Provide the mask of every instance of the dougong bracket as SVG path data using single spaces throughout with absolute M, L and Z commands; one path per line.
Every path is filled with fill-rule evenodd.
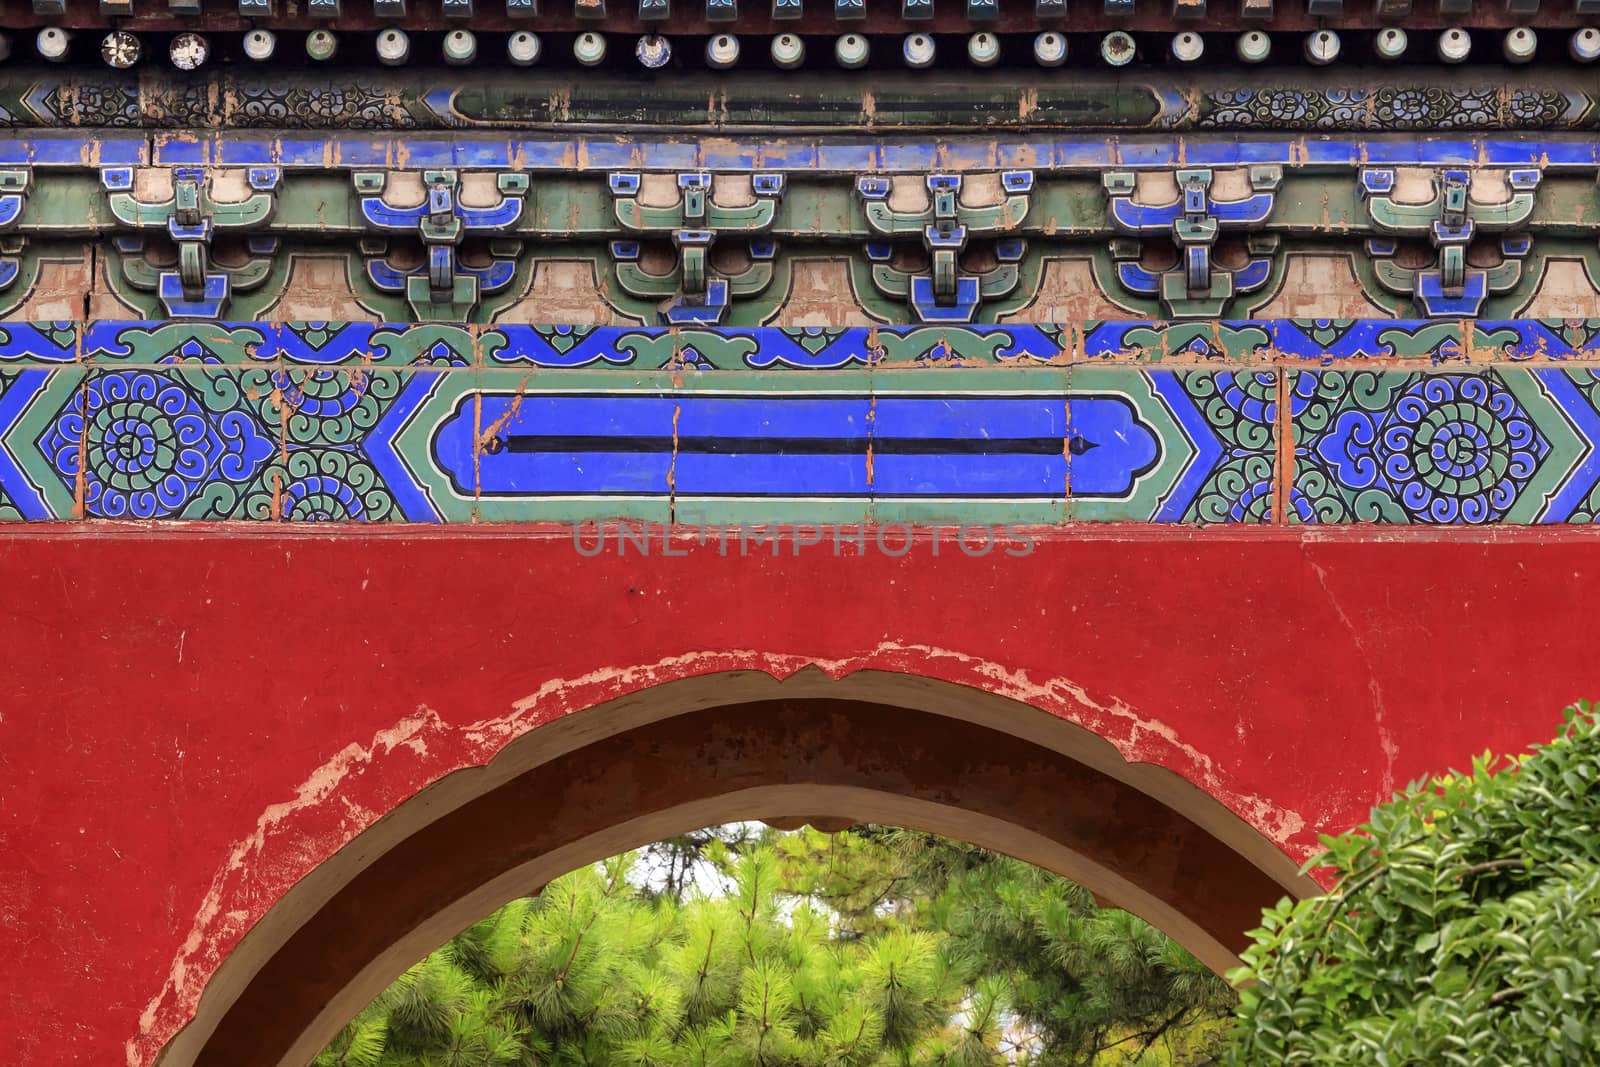
M 218 232 L 245 232 L 264 229 L 275 209 L 283 172 L 278 167 L 254 167 L 245 169 L 246 196 L 237 200 L 218 200 L 213 191 L 219 175 L 197 167 L 172 168 L 172 195 L 164 200 L 149 201 L 138 198 L 136 173 L 133 167 L 101 168 L 100 178 L 113 217 L 120 226 L 139 232 L 114 236 L 113 243 L 122 260 L 122 278 L 136 289 L 155 292 L 170 317 L 219 319 L 232 293 L 258 287 L 267 277 L 279 246 L 275 236 L 251 233 L 246 243 L 248 257 L 242 266 L 221 266 L 212 259 L 212 243 Z M 151 232 L 164 230 L 177 249 L 177 270 L 153 266 L 144 256 Z
M 383 171 L 357 171 L 352 177 L 367 228 L 386 234 L 414 233 L 423 243 L 423 263 L 415 267 L 397 267 L 390 261 L 388 240 L 364 242 L 368 279 L 379 291 L 403 293 L 420 321 L 466 322 L 483 294 L 501 290 L 512 282 L 522 245 L 518 239 L 502 237 L 522 218 L 530 183 L 526 173 L 498 173 L 493 176 L 498 199 L 484 207 L 467 207 L 461 200 L 462 175 L 454 169 L 423 170 L 424 199 L 419 205 L 393 206 L 384 197 L 389 175 Z M 488 236 L 489 263 L 470 266 L 461 260 L 461 245 L 468 236 Z
M 1108 171 L 1103 177 L 1112 225 L 1123 237 L 1112 239 L 1111 252 L 1116 264 L 1116 281 L 1126 292 L 1159 299 L 1165 312 L 1175 318 L 1216 317 L 1233 297 L 1260 289 L 1271 277 L 1272 257 L 1278 246 L 1277 235 L 1260 232 L 1274 209 L 1283 169 L 1276 165 L 1259 165 L 1248 168 L 1249 194 L 1239 199 L 1219 200 L 1212 195 L 1215 174 L 1209 167 L 1176 170 L 1179 198 L 1164 204 L 1145 204 L 1137 198 L 1137 174 L 1128 170 Z M 1218 266 L 1215 255 L 1217 240 L 1226 232 L 1244 232 L 1245 264 L 1231 269 Z M 1177 265 L 1163 271 L 1144 265 L 1145 241 L 1158 236 L 1167 237 L 1177 249 Z
M 1526 223 L 1532 214 L 1541 174 L 1536 168 L 1512 169 L 1504 175 L 1510 196 L 1501 202 L 1485 203 L 1471 198 L 1471 174 L 1464 170 L 1441 170 L 1431 176 L 1433 196 L 1420 202 L 1404 203 L 1394 199 L 1399 177 L 1395 168 L 1364 168 L 1360 173 L 1362 200 L 1375 228 L 1385 236 L 1369 239 L 1365 245 L 1378 283 L 1391 292 L 1411 296 L 1419 312 L 1426 317 L 1477 316 L 1490 295 L 1510 291 L 1522 278 L 1523 263 L 1532 249 L 1531 235 L 1509 232 Z M 1403 239 L 1419 241 L 1425 237 L 1436 252 L 1433 265 L 1426 267 L 1403 266 L 1395 258 Z M 1480 233 L 1499 235 L 1494 248 L 1500 261 L 1490 266 L 1472 266 L 1468 254 Z
M 1010 171 L 999 174 L 1001 199 L 994 204 L 972 205 L 961 203 L 962 175 L 938 174 L 927 175 L 928 206 L 915 210 L 898 210 L 891 206 L 892 180 L 884 177 L 860 177 L 855 190 L 870 229 L 883 240 L 871 240 L 866 247 L 874 286 L 885 295 L 905 300 L 919 322 L 972 322 L 984 300 L 1006 296 L 1016 287 L 1027 244 L 1022 238 L 1000 236 L 1018 227 L 1028 215 L 1034 184 L 1033 171 Z M 926 273 L 894 265 L 895 247 L 892 239 L 918 233 L 929 263 Z M 974 237 L 993 240 L 994 266 L 985 271 L 964 271 L 961 257 Z

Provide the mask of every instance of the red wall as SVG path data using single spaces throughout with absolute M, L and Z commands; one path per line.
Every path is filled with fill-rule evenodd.
M 1581 530 L 1426 535 L 1104 529 L 1039 535 L 1031 556 L 975 558 L 924 542 L 904 556 L 834 556 L 828 544 L 775 558 L 697 546 L 681 557 L 579 557 L 568 534 L 533 531 L 287 533 L 99 527 L 8 532 L 0 542 L 4 638 L 0 674 L 0 934 L 12 979 L 0 1012 L 0 1063 L 148 1064 L 189 1016 L 209 974 L 286 887 L 393 806 L 450 770 L 479 762 L 537 723 L 664 680 L 741 667 L 785 674 L 814 661 L 836 675 L 871 666 L 982 686 L 1089 725 L 1135 759 L 1163 763 L 1203 786 L 1298 857 L 1314 847 L 1316 832 L 1344 829 L 1391 789 L 1485 749 L 1514 750 L 1554 734 L 1562 705 L 1600 691 L 1587 582 L 1600 573 L 1600 541 Z

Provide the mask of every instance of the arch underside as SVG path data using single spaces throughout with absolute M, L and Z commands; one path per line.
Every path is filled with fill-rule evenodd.
M 1265 905 L 1313 888 L 1266 838 L 1182 778 L 1154 766 L 1125 764 L 1106 742 L 1049 715 L 963 687 L 899 678 L 901 705 L 865 698 L 896 693 L 896 677 L 869 672 L 838 682 L 804 674 L 786 682 L 741 673 L 691 679 L 616 702 L 607 714 L 581 713 L 531 731 L 504 749 L 489 766 L 455 773 L 399 806 L 290 890 L 229 956 L 208 984 L 193 1022 L 165 1048 L 160 1063 L 244 1066 L 304 1063 L 400 971 L 494 908 L 590 861 L 694 827 L 743 818 L 841 818 L 909 826 L 976 843 L 1075 878 L 1106 903 L 1124 907 L 1159 926 L 1213 968 L 1230 967 Z M 1012 729 L 1001 729 L 991 713 L 995 704 L 1010 705 Z M 905 685 L 922 692 L 924 707 L 905 707 Z

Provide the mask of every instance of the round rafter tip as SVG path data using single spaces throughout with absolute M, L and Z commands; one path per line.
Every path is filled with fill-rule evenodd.
M 205 64 L 209 58 L 210 48 L 209 43 L 205 37 L 197 33 L 188 32 L 179 34 L 172 39 L 169 48 L 169 57 L 172 64 L 176 69 L 187 71 L 196 70 Z
M 670 62 L 672 54 L 671 44 L 666 37 L 658 34 L 648 34 L 640 37 L 636 45 L 635 56 L 640 65 L 646 69 L 655 70 L 663 68 Z
M 138 38 L 133 34 L 126 31 L 118 30 L 109 33 L 102 39 L 101 50 L 102 58 L 109 67 L 120 70 L 130 69 L 138 63 L 142 54 L 142 47 Z
M 1068 50 L 1067 38 L 1062 34 L 1051 30 L 1037 35 L 1033 42 L 1033 52 L 1035 60 L 1039 65 L 1047 67 L 1058 67 L 1066 61 Z
M 472 31 L 464 29 L 455 29 L 446 34 L 442 43 L 442 55 L 445 62 L 453 66 L 462 66 L 472 64 L 476 59 L 478 47 L 476 35 Z
M 1463 63 L 1470 55 L 1472 42 L 1469 34 L 1462 28 L 1451 28 L 1443 31 L 1438 38 L 1436 49 L 1440 61 L 1450 64 Z
M 1537 34 L 1529 27 L 1514 27 L 1506 32 L 1503 42 L 1503 53 L 1507 61 L 1514 63 L 1527 63 L 1533 59 L 1537 50 L 1538 41 Z
M 1314 65 L 1328 65 L 1336 61 L 1340 54 L 1342 43 L 1338 34 L 1330 30 L 1318 30 L 1307 35 L 1304 45 L 1304 54 L 1307 61 Z
M 591 31 L 587 31 L 578 35 L 573 44 L 573 51 L 575 59 L 584 66 L 596 66 L 605 60 L 607 45 L 604 35 Z
M 409 36 L 403 29 L 391 28 L 383 31 L 377 36 L 375 47 L 377 56 L 381 64 L 388 66 L 397 66 L 405 64 L 409 60 L 411 49 Z
M 1240 35 L 1235 44 L 1235 52 L 1241 62 L 1253 64 L 1264 62 L 1270 57 L 1272 48 L 1270 37 L 1264 32 L 1252 30 Z
M 307 35 L 305 45 L 307 57 L 315 62 L 326 62 L 332 60 L 338 51 L 338 38 L 332 31 L 318 29 L 313 31 Z
M 992 33 L 980 31 L 971 35 L 968 40 L 967 50 L 969 59 L 975 66 L 986 67 L 992 66 L 998 62 L 1001 53 L 999 37 Z
M 739 59 L 741 49 L 739 39 L 731 34 L 718 34 L 709 39 L 706 46 L 706 64 L 713 69 L 722 70 L 730 69 L 736 65 Z
M 773 38 L 770 48 L 772 60 L 780 69 L 794 69 L 804 64 L 805 54 L 804 42 L 798 35 L 785 33 Z
M 902 47 L 903 59 L 907 66 L 916 69 L 925 69 L 932 66 L 936 57 L 936 46 L 933 38 L 926 34 L 917 33 L 905 36 Z
M 836 39 L 834 50 L 835 59 L 839 66 L 846 69 L 858 69 L 866 65 L 870 56 L 870 48 L 867 38 L 859 34 L 843 34 Z
M 242 46 L 245 56 L 249 59 L 256 62 L 265 62 L 273 57 L 276 47 L 276 36 L 272 31 L 261 29 L 254 29 L 244 35 Z
M 35 47 L 40 56 L 49 62 L 62 62 L 67 58 L 70 42 L 70 35 L 60 27 L 50 26 L 39 30 L 35 38 Z
M 1592 62 L 1600 57 L 1600 30 L 1593 28 L 1586 28 L 1575 31 L 1569 39 L 1569 53 L 1574 60 L 1584 63 Z
M 538 34 L 527 31 L 519 31 L 510 35 L 507 41 L 507 57 L 512 64 L 519 66 L 530 66 L 538 62 L 543 48 Z
M 1408 36 L 1405 30 L 1394 27 L 1381 30 L 1374 39 L 1374 48 L 1379 58 L 1385 60 L 1397 60 L 1405 54 L 1409 43 Z

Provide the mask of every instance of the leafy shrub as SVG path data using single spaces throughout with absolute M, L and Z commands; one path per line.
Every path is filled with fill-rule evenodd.
M 1326 896 L 1271 908 L 1232 979 L 1253 982 L 1242 991 L 1232 1063 L 1398 1067 L 1409 1065 L 1535 1064 L 1556 1067 L 1600 1062 L 1600 727 L 1590 704 L 1570 708 L 1556 741 L 1504 766 L 1487 755 L 1474 760 L 1470 774 L 1451 774 L 1413 786 L 1372 812 L 1370 823 L 1347 835 L 1322 839 L 1327 852 L 1307 866 L 1331 866 L 1338 874 L 1337 888 Z

